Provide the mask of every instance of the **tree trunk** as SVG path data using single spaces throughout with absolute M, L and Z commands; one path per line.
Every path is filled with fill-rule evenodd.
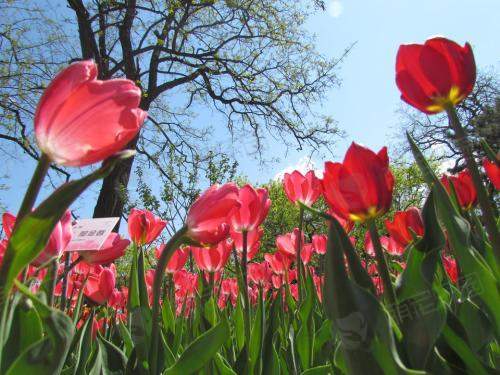
M 108 176 L 104 178 L 102 184 L 94 211 L 93 217 L 97 218 L 104 217 L 119 217 L 120 219 L 114 229 L 116 232 L 119 228 L 124 208 L 128 183 L 130 178 L 134 157 L 132 157 L 119 162 Z M 135 149 L 138 138 L 138 136 L 127 145 L 126 149 Z

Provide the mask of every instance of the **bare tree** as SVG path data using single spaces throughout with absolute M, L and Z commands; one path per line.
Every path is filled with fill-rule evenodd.
M 29 6 L 18 14 L 34 15 L 38 22 L 48 18 L 51 22 L 38 26 L 38 42 L 45 40 L 40 30 L 50 29 L 58 38 L 51 39 L 48 52 L 41 46 L 26 46 L 27 53 L 33 48 L 45 55 L 28 68 L 31 74 L 41 74 L 33 82 L 35 93 L 22 89 L 32 103 L 19 105 L 25 111 L 7 136 L 35 158 L 36 152 L 26 131 L 26 120 L 31 118 L 40 89 L 58 67 L 65 62 L 93 58 L 99 67 L 99 78 L 126 77 L 136 82 L 144 91 L 140 107 L 149 112 L 149 119 L 140 134 L 127 146 L 138 151 L 136 158 L 123 161 L 103 182 L 94 212 L 95 217 L 122 216 L 127 200 L 127 190 L 134 161 L 138 168 L 153 168 L 163 183 L 187 197 L 194 193 L 185 189 L 193 179 L 193 166 L 207 173 L 211 162 L 223 156 L 220 149 L 209 141 L 214 128 L 196 126 L 192 120 L 201 111 L 212 110 L 225 120 L 218 127 L 224 126 L 233 138 L 253 136 L 257 155 L 261 152 L 267 135 L 278 137 L 287 145 L 298 147 L 329 147 L 338 131 L 332 118 L 315 115 L 313 106 L 320 102 L 326 91 L 337 84 L 335 68 L 340 59 L 327 59 L 314 51 L 313 38 L 304 31 L 304 21 L 322 2 L 290 2 L 282 0 L 171 0 L 121 0 L 67 0 L 68 9 L 61 9 L 56 19 L 49 18 L 47 8 L 34 8 L 35 2 L 16 0 L 15 4 L 23 3 Z M 52 0 L 49 5 L 62 7 L 65 2 Z M 2 56 L 12 58 L 13 52 L 2 49 Z M 23 82 L 17 82 L 13 88 L 25 87 Z M 44 72 L 39 72 L 40 66 L 47 66 Z

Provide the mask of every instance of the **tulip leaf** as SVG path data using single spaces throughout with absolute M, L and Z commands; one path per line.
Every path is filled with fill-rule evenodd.
M 259 361 L 262 357 L 262 350 L 264 337 L 265 323 L 265 309 L 263 297 L 262 290 L 260 290 L 258 296 L 258 302 L 254 320 L 251 326 L 251 331 L 250 342 L 248 351 L 249 355 L 250 369 L 249 373 L 259 372 Z
M 297 352 L 301 363 L 302 369 L 308 369 L 313 363 L 315 333 L 315 329 L 313 313 L 315 298 L 315 287 L 311 275 L 307 272 L 306 279 L 306 284 L 305 295 L 299 309 L 300 322 L 300 326 L 297 332 L 296 342 L 297 344 Z
M 102 372 L 107 375 L 118 374 L 122 374 L 125 372 L 127 361 L 127 359 L 125 355 L 119 348 L 109 341 L 108 341 L 99 334 L 98 338 L 98 342 L 99 350 L 102 362 Z
M 425 203 L 422 212 L 424 227 L 424 234 L 423 238 L 407 250 L 408 254 L 406 267 L 399 280 L 397 290 L 401 320 L 401 328 L 403 332 L 403 342 L 411 368 L 425 369 L 427 361 L 433 350 L 435 342 L 439 337 L 446 321 L 446 310 L 444 305 L 433 290 L 432 285 L 434 281 L 436 268 L 440 258 L 440 252 L 445 244 L 445 239 L 438 222 L 434 206 L 433 194 L 431 193 Z
M 71 181 L 64 184 L 56 190 L 33 211 L 22 218 L 18 224 L 9 241 L 5 254 L 0 274 L 0 281 L 6 294 L 9 292 L 15 279 L 21 271 L 25 267 L 39 255 L 46 245 L 54 228 L 67 209 L 74 201 L 81 194 L 94 182 L 108 175 L 120 158 L 114 158 L 105 162 L 101 168 L 79 180 Z
M 309 369 L 302 372 L 301 375 L 328 375 L 333 373 L 330 365 L 325 365 L 323 366 L 319 366 L 312 368 Z
M 19 355 L 31 345 L 37 342 L 43 338 L 43 330 L 42 323 L 38 314 L 32 303 L 21 300 L 18 304 L 14 300 L 15 307 L 11 322 L 8 339 L 4 347 L 2 369 L 1 373 L 5 373 L 6 370 Z
M 235 333 L 237 348 L 240 352 L 242 350 L 245 344 L 244 320 L 241 298 L 238 298 L 237 301 L 236 309 L 234 310 L 233 317 L 235 329 Z
M 224 318 L 219 324 L 204 333 L 194 340 L 184 351 L 174 365 L 167 369 L 164 374 L 167 375 L 185 375 L 194 373 L 200 369 L 213 358 L 222 346 L 230 333 L 230 332 L 227 320 Z
M 497 338 L 500 337 L 500 299 L 499 284 L 495 275 L 482 256 L 472 247 L 470 237 L 470 225 L 460 214 L 453 205 L 445 189 L 435 175 L 410 135 L 407 135 L 413 154 L 425 180 L 433 192 L 436 209 L 440 221 L 446 230 L 451 249 L 456 257 L 462 273 L 462 278 L 468 293 L 481 300 L 488 314 L 494 325 Z
M 29 346 L 20 354 L 5 373 L 9 375 L 26 374 L 45 374 L 50 375 L 61 371 L 74 334 L 74 329 L 70 318 L 60 311 L 47 306 L 24 285 L 16 281 L 16 285 L 19 291 L 23 294 L 33 303 L 38 315 L 43 323 L 43 327 L 45 331 L 45 336 Z

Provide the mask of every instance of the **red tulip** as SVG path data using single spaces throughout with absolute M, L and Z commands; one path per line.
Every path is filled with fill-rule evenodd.
M 443 184 L 450 195 L 452 193 L 450 182 L 452 183 L 457 197 L 458 203 L 463 209 L 468 210 L 475 206 L 477 202 L 477 193 L 471 176 L 468 170 L 465 169 L 456 175 L 444 175 L 441 179 L 442 184 Z
M 103 268 L 100 273 L 90 273 L 85 284 L 84 291 L 84 295 L 95 303 L 98 304 L 105 304 L 112 295 L 115 287 L 115 270 L 113 264 L 111 268 Z
M 93 61 L 87 60 L 72 64 L 57 75 L 46 89 L 38 105 L 35 115 L 35 135 L 40 149 L 55 163 L 68 166 L 84 166 L 104 160 L 124 148 L 137 134 L 147 116 L 146 112 L 138 108 L 141 98 L 141 90 L 131 81 L 124 79 L 114 79 L 103 81 L 97 79 L 97 66 Z
M 248 276 L 249 280 L 258 285 L 263 286 L 269 283 L 271 275 L 271 271 L 270 268 L 269 263 L 265 262 L 259 263 L 252 263 L 248 264 Z
M 456 260 L 448 256 L 444 255 L 442 257 L 442 262 L 446 272 L 451 281 L 455 284 L 457 284 L 458 280 L 458 270 Z
M 485 157 L 483 160 L 483 166 L 488 177 L 495 188 L 496 190 L 500 190 L 500 167 L 494 161 L 490 161 Z
M 253 259 L 257 253 L 260 247 L 260 239 L 264 232 L 263 228 L 258 228 L 253 230 L 247 233 L 247 260 L 249 261 Z M 236 250 L 239 258 L 241 259 L 243 247 L 243 236 L 241 232 L 236 232 L 231 229 L 230 235 Z
M 232 245 L 227 241 L 221 241 L 218 245 L 211 248 L 207 248 L 191 247 L 192 254 L 197 265 L 201 270 L 209 272 L 216 272 L 220 270 L 224 267 L 227 262 L 230 255 L 232 249 Z
M 178 271 L 183 268 L 186 262 L 189 255 L 190 247 L 186 246 L 187 247 L 180 248 L 174 251 L 170 259 L 167 264 L 166 268 L 166 272 L 171 274 Z M 163 251 L 164 251 L 165 245 L 163 244 L 155 249 L 155 255 L 158 260 L 160 256 Z
M 71 214 L 69 210 L 67 210 L 61 219 L 56 225 L 52 232 L 48 242 L 44 249 L 35 260 L 30 263 L 35 266 L 39 266 L 51 260 L 51 259 L 60 257 L 68 245 L 71 240 L 72 236 L 72 219 Z
M 7 239 L 2 239 L 0 242 L 0 266 L 1 266 L 6 249 L 7 249 L 8 241 Z
M 174 273 L 173 277 L 176 297 L 182 299 L 188 296 L 192 296 L 196 291 L 198 287 L 198 274 L 191 273 L 184 269 L 182 269 Z
M 283 182 L 285 194 L 292 203 L 300 202 L 307 206 L 312 206 L 322 193 L 322 189 L 321 180 L 316 177 L 313 171 L 308 171 L 304 177 L 299 171 L 295 171 L 290 174 L 285 173 Z
M 142 210 L 133 208 L 130 212 L 128 219 L 128 226 L 130 238 L 138 246 L 150 243 L 156 239 L 166 226 L 167 222 L 161 219 L 148 210 Z
M 301 234 L 298 228 L 295 228 L 292 233 L 288 233 L 283 235 L 277 236 L 276 241 L 276 245 L 279 252 L 285 256 L 292 258 L 295 257 L 298 244 L 298 239 Z M 304 243 L 304 236 L 302 232 L 302 238 L 301 243 Z
M 315 234 L 312 238 L 312 246 L 314 251 L 318 254 L 326 254 L 327 248 L 327 236 L 325 235 L 319 235 Z
M 284 255 L 278 251 L 273 254 L 268 253 L 264 254 L 264 258 L 266 262 L 268 262 L 273 272 L 279 275 L 285 274 L 285 273 L 289 268 L 293 258 Z
M 255 189 L 250 185 L 248 184 L 240 188 L 238 193 L 240 205 L 231 215 L 231 227 L 236 232 L 242 232 L 244 231 L 249 232 L 257 229 L 267 216 L 271 203 L 270 199 L 268 197 L 268 190 L 261 188 Z
M 401 97 L 404 101 L 427 114 L 433 114 L 444 110 L 449 106 L 454 106 L 458 104 L 471 93 L 476 79 L 476 70 L 474 58 L 471 47 L 467 42 L 463 47 L 452 41 L 442 37 L 436 37 L 426 41 L 423 45 L 418 44 L 400 45 L 396 60 L 396 82 L 401 93 Z
M 342 217 L 337 214 L 331 209 L 327 210 L 327 214 L 335 218 L 339 223 L 344 230 L 346 234 L 350 233 L 354 227 L 354 222 L 348 219 L 346 219 Z
M 385 222 L 386 228 L 390 235 L 398 244 L 404 248 L 413 241 L 412 231 L 417 237 L 422 237 L 424 233 L 424 228 L 419 208 L 411 207 L 404 211 L 399 211 L 394 214 L 393 221 L 387 220 Z
M 126 248 L 129 246 L 130 242 L 128 239 L 123 239 L 118 233 L 111 232 L 104 242 L 101 249 L 97 250 L 82 250 L 77 253 L 82 257 L 85 262 L 92 264 L 108 264 L 121 257 L 125 254 Z
M 385 213 L 390 208 L 394 183 L 394 179 L 390 170 L 386 147 L 382 148 L 377 154 L 366 148 L 355 143 L 352 143 L 345 156 L 343 163 L 326 162 L 323 180 L 323 192 L 327 202 L 334 212 L 343 218 L 358 222 L 363 222 L 377 217 Z
M 238 195 L 238 187 L 233 183 L 227 183 L 221 186 L 215 184 L 205 191 L 194 203 L 188 211 L 186 220 L 187 230 L 187 236 L 192 240 L 205 245 L 214 245 L 227 238 L 230 229 L 229 224 L 230 217 L 234 211 L 240 206 Z

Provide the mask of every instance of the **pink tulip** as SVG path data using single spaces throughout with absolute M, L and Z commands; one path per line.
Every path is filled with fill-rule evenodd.
M 113 264 L 112 267 L 107 268 L 103 268 L 100 273 L 90 273 L 85 284 L 84 291 L 84 295 L 89 299 L 95 303 L 101 305 L 106 303 L 112 295 L 115 287 L 115 269 Z
M 325 235 L 319 235 L 315 234 L 312 238 L 312 246 L 314 251 L 318 254 L 326 254 L 327 248 L 327 236 Z
M 312 243 L 307 243 L 303 245 L 301 252 L 301 258 L 304 265 L 306 265 L 310 263 L 312 257 L 313 251 L 313 247 Z
M 123 239 L 118 233 L 111 232 L 104 242 L 101 249 L 97 250 L 83 250 L 78 252 L 85 262 L 92 264 L 108 264 L 121 257 L 125 254 L 126 248 L 129 246 L 130 242 L 128 239 Z
M 401 256 L 404 253 L 405 247 L 402 246 L 391 237 L 385 236 L 380 236 L 380 242 L 382 247 L 385 251 L 391 255 Z M 368 255 L 375 257 L 375 251 L 373 243 L 369 232 L 367 231 L 365 234 L 365 250 Z
M 130 212 L 128 219 L 128 228 L 130 237 L 135 244 L 139 245 L 149 244 L 157 238 L 166 226 L 167 222 L 161 219 L 148 210 L 142 210 L 133 208 Z
M 186 246 L 187 247 L 180 248 L 174 251 L 166 267 L 166 272 L 171 274 L 178 271 L 183 268 L 186 262 L 189 255 L 190 247 Z M 155 255 L 158 260 L 160 258 L 161 254 L 164 250 L 165 246 L 164 243 L 155 249 Z
M 186 236 L 192 240 L 204 245 L 215 245 L 228 237 L 230 227 L 229 224 L 230 216 L 240 205 L 238 197 L 238 187 L 233 183 L 227 183 L 221 186 L 215 184 L 205 191 L 194 203 L 188 211 L 186 221 L 187 231 Z
M 258 252 L 260 247 L 260 239 L 264 233 L 263 229 L 259 227 L 247 233 L 247 260 L 249 261 L 253 259 Z M 239 258 L 241 259 L 242 255 L 243 247 L 243 234 L 240 232 L 236 232 L 231 229 L 230 235 L 236 250 Z
M 321 180 L 316 177 L 313 171 L 308 171 L 304 177 L 299 171 L 295 171 L 290 174 L 285 173 L 283 182 L 285 194 L 292 203 L 300 202 L 307 206 L 312 206 L 322 193 L 322 185 Z
M 259 263 L 252 263 L 248 264 L 248 276 L 249 280 L 258 285 L 263 286 L 269 283 L 271 275 L 271 271 L 270 268 L 269 263 L 265 262 Z
M 298 228 L 295 228 L 292 233 L 288 233 L 283 235 L 277 236 L 276 241 L 276 245 L 279 252 L 288 257 L 294 258 L 295 256 L 298 244 L 297 243 L 299 238 L 300 232 Z M 302 239 L 301 243 L 304 243 L 303 232 L 302 235 Z
M 271 203 L 271 201 L 268 196 L 268 190 L 261 188 L 255 189 L 250 185 L 248 184 L 239 189 L 238 195 L 239 197 L 240 207 L 234 211 L 231 217 L 231 223 L 232 229 L 236 232 L 242 232 L 244 231 L 249 232 L 255 230 L 264 220 L 268 214 Z
M 16 216 L 8 212 L 5 212 L 2 216 L 2 224 L 5 235 L 9 239 L 11 235 L 15 224 L 16 218 Z
M 51 259 L 60 257 L 65 249 L 68 245 L 71 240 L 72 236 L 72 219 L 71 214 L 69 210 L 67 210 L 61 219 L 56 225 L 49 239 L 47 244 L 44 249 L 35 260 L 30 263 L 37 267 L 51 260 Z
M 59 73 L 48 86 L 38 104 L 35 115 L 35 135 L 40 149 L 55 163 L 67 166 L 83 166 L 99 162 L 121 150 L 135 137 L 146 118 L 148 113 L 138 108 L 141 98 L 141 91 L 132 81 L 121 79 L 115 79 L 103 81 L 97 79 L 97 66 L 92 60 L 74 63 Z
M 293 258 L 284 255 L 278 251 L 273 254 L 266 253 L 264 256 L 265 261 L 269 264 L 273 272 L 280 275 L 284 274 L 289 268 Z
M 209 272 L 216 272 L 220 270 L 224 267 L 227 262 L 231 252 L 231 244 L 227 241 L 221 241 L 218 245 L 211 248 L 207 248 L 193 247 L 191 249 L 194 259 L 197 265 L 201 270 Z

